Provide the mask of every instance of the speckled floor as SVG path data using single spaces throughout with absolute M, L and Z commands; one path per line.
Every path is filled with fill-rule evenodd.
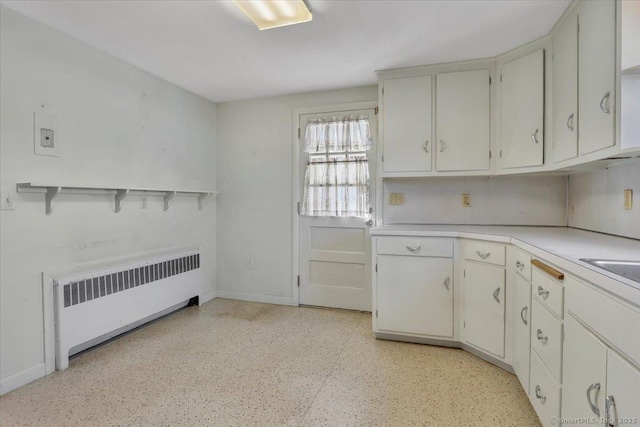
M 38 380 L 0 398 L 0 426 L 110 426 L 114 425 L 159 426 L 193 425 L 214 426 L 258 425 L 397 426 L 539 426 L 536 416 L 515 376 L 460 350 L 377 340 L 372 337 L 370 314 L 336 310 L 290 307 L 226 300 L 215 300 L 203 306 L 188 308 L 72 359 L 69 369 Z

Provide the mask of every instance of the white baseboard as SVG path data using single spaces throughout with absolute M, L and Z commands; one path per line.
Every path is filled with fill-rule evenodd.
M 44 362 L 1 380 L 0 381 L 0 395 L 3 395 L 35 380 L 45 376 L 46 372 Z
M 217 297 L 217 293 L 215 290 L 213 291 L 203 295 L 200 295 L 199 300 L 199 306 L 200 306 L 208 302 Z
M 216 291 L 216 298 L 222 298 L 246 301 L 252 302 L 267 303 L 273 304 L 284 305 L 296 306 L 298 304 L 295 304 L 292 297 L 283 297 L 267 295 L 253 294 L 226 291 L 220 290 Z

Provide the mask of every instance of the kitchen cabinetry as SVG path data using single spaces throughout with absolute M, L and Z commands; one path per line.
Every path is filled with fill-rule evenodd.
M 513 348 L 512 359 L 512 366 L 525 391 L 529 392 L 530 361 L 531 313 L 531 284 L 518 274 L 514 275 L 514 295 L 512 311 L 512 318 L 514 323 L 512 344 Z
M 553 160 L 557 162 L 578 157 L 578 128 L 579 124 L 578 109 L 578 19 L 576 13 L 572 13 L 559 29 L 553 38 L 553 133 Z
M 615 145 L 616 47 L 616 1 L 582 1 L 578 7 L 579 39 L 579 112 L 580 116 L 579 127 L 579 151 L 580 155 L 588 154 Z
M 502 169 L 527 167 L 543 165 L 544 161 L 544 50 L 540 49 L 527 55 L 506 63 L 502 66 L 501 77 L 500 161 L 500 165 Z
M 490 170 L 490 71 L 486 69 L 468 71 L 444 73 L 436 75 L 436 92 L 437 96 L 436 115 L 437 119 L 436 124 L 437 134 L 435 146 L 437 171 L 457 171 Z
M 383 84 L 383 172 L 424 172 L 431 171 L 433 146 L 431 139 L 432 133 L 432 77 L 428 75 L 413 77 L 386 79 Z
M 505 247 L 499 245 L 470 242 L 466 252 L 467 256 L 464 271 L 464 341 L 467 343 L 501 358 L 504 358 L 505 342 L 505 279 L 504 258 Z M 496 265 L 488 262 L 495 252 L 502 253 L 502 265 Z M 482 262 L 474 261 L 476 256 L 483 260 Z
M 453 337 L 453 315 L 454 293 L 452 246 L 451 240 L 398 238 L 379 238 L 377 242 L 377 278 L 375 288 L 375 330 L 388 333 L 449 338 Z

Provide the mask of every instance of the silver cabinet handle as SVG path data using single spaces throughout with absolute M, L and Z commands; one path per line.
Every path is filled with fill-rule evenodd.
M 373 224 L 373 220 L 371 219 L 368 220 L 364 223 L 368 226 L 374 225 Z
M 545 300 L 548 298 L 549 292 L 548 290 L 543 290 L 545 289 L 541 286 L 539 286 L 538 289 L 538 295 L 539 295 Z
M 591 398 L 591 394 L 594 389 L 596 392 L 596 401 L 597 399 L 597 395 L 601 387 L 600 383 L 594 383 L 589 386 L 586 391 L 586 397 L 590 408 L 595 415 L 600 416 L 600 411 L 596 404 L 594 404 Z
M 543 343 L 541 344 L 546 344 L 548 340 L 548 337 L 543 335 L 543 333 L 541 329 L 538 329 L 537 332 L 537 339 Z
M 574 115 L 573 113 L 568 117 L 567 122 L 566 126 L 572 131 L 574 131 L 574 125 L 573 123 L 574 119 Z
M 516 268 L 522 271 L 524 267 L 525 264 L 518 260 L 516 263 Z
M 528 324 L 528 322 L 525 316 L 528 311 L 528 306 L 524 306 L 521 310 L 521 312 L 520 314 L 522 322 L 526 325 Z
M 427 153 L 429 153 L 428 147 L 429 141 L 427 140 L 422 146 L 423 150 Z
M 611 113 L 610 112 L 609 102 L 610 96 L 610 92 L 607 92 L 602 98 L 600 102 L 600 107 L 603 112 L 607 114 Z
M 440 140 L 440 152 L 443 152 L 447 147 L 446 143 L 442 140 Z
M 531 135 L 531 140 L 537 144 L 539 143 L 538 138 L 537 140 L 537 135 L 539 131 L 539 129 L 536 129 Z
M 538 384 L 535 388 L 535 396 L 540 400 L 544 403 L 546 400 L 546 396 L 542 395 L 541 393 L 541 389 L 539 385 Z
M 499 295 L 501 288 L 497 288 L 493 293 L 493 296 L 495 300 L 499 303 L 500 303 Z
M 444 282 L 444 286 L 445 286 L 447 290 L 450 290 L 449 284 L 450 282 L 450 277 L 447 277 Z
M 615 409 L 615 402 L 614 397 L 610 395 L 606 397 L 605 404 L 605 425 L 609 427 L 616 427 L 616 423 L 615 414 L 613 420 L 611 417 L 611 407 L 614 407 L 614 411 Z
M 482 259 L 486 259 L 490 256 L 490 252 L 482 253 L 480 251 L 476 251 L 477 255 Z
M 417 253 L 421 250 L 421 246 L 419 245 L 415 247 L 407 246 L 406 247 L 409 251 L 413 253 Z

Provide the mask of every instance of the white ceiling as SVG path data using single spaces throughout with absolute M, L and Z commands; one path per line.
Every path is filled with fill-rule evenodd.
M 112 1 L 2 1 L 4 5 L 70 35 L 79 40 L 208 99 L 215 102 L 360 86 L 376 83 L 375 70 L 494 56 L 547 34 L 571 0 L 428 1 L 378 0 L 307 0 L 313 14 L 313 22 L 260 32 L 230 1 Z

